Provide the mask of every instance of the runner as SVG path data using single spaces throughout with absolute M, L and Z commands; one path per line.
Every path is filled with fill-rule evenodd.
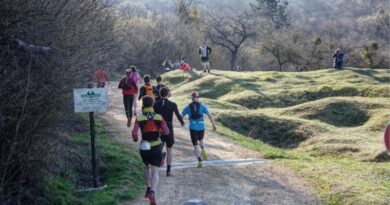
M 166 87 L 163 83 L 162 85 L 162 80 L 161 76 L 158 76 L 156 79 L 157 85 L 155 86 L 156 98 L 156 102 L 160 100 L 161 100 L 160 91 L 162 87 L 163 89 L 163 87 L 168 89 L 169 95 L 168 93 L 168 97 L 170 97 L 170 91 L 167 86 Z
M 179 69 L 186 72 L 191 71 L 192 69 L 189 64 L 185 62 L 184 57 L 182 57 L 180 62 L 180 66 Z
M 154 113 L 153 109 L 153 105 L 154 101 L 152 97 L 146 96 L 142 98 L 143 104 L 143 111 L 142 115 L 136 117 L 135 123 L 132 132 L 133 141 L 136 142 L 138 141 L 138 130 L 141 129 L 142 137 L 141 142 L 139 147 L 142 160 L 145 165 L 145 176 L 147 187 L 145 198 L 149 199 L 151 205 L 156 205 L 155 191 L 157 187 L 159 179 L 158 170 L 159 166 L 163 166 L 165 155 L 162 151 L 163 146 L 160 140 L 160 134 L 169 135 L 169 130 L 166 124 L 161 115 Z
M 109 78 L 107 73 L 104 68 L 103 69 L 102 67 L 98 69 L 95 73 L 95 78 L 97 83 L 97 87 L 100 88 L 101 88 L 105 87 L 105 83 L 108 82 L 109 84 Z
M 189 114 L 190 123 L 189 128 L 190 130 L 191 140 L 194 147 L 195 154 L 198 159 L 198 168 L 202 168 L 203 165 L 202 160 L 207 160 L 208 158 L 204 148 L 204 143 L 203 141 L 205 129 L 205 122 L 203 116 L 205 114 L 207 115 L 212 124 L 214 132 L 216 129 L 214 119 L 208 111 L 207 107 L 203 104 L 199 102 L 199 93 L 195 91 L 191 93 L 192 101 L 189 105 L 184 108 L 182 115 L 184 117 Z M 200 145 L 201 151 L 199 151 L 198 144 Z
M 173 64 L 172 66 L 170 59 L 169 61 L 168 57 L 166 57 L 162 64 L 163 68 L 164 66 L 164 71 L 170 71 L 170 67 L 173 67 Z
M 172 160 L 172 148 L 174 143 L 174 136 L 172 120 L 173 120 L 173 114 L 174 112 L 182 127 L 183 125 L 184 127 L 184 123 L 183 119 L 178 110 L 177 104 L 169 100 L 168 101 L 169 93 L 169 89 L 165 87 L 161 87 L 160 92 L 161 100 L 157 101 L 154 105 L 155 114 L 156 113 L 162 115 L 169 129 L 170 130 L 169 135 L 162 135 L 161 138 L 165 145 L 166 143 L 167 157 L 167 165 L 166 176 L 172 176 L 171 170 Z
M 138 95 L 138 100 L 140 100 L 145 96 L 149 96 L 153 98 L 154 101 L 156 94 L 155 87 L 150 84 L 150 77 L 149 75 L 145 75 L 144 78 L 144 82 L 145 84 L 142 88 L 141 86 L 139 97 Z
M 139 83 L 141 78 L 137 70 L 136 65 L 135 67 L 134 65 L 130 67 L 131 71 L 131 73 L 130 78 L 132 83 L 135 87 L 135 89 L 136 93 L 134 94 L 133 107 L 133 115 L 137 116 L 137 101 L 134 99 L 137 99 L 138 92 L 138 88 L 137 84 Z
M 123 99 L 123 101 L 127 118 L 128 119 L 127 123 L 127 127 L 130 127 L 133 114 L 132 109 L 134 100 L 134 95 L 135 95 L 137 91 L 135 87 L 131 82 L 131 77 L 130 79 L 131 74 L 131 70 L 129 69 L 127 69 L 125 73 L 126 73 L 126 76 L 120 80 L 118 87 L 120 89 L 122 89 Z
M 203 42 L 203 44 L 199 49 L 199 54 L 202 62 L 203 68 L 203 70 L 205 73 L 207 69 L 209 74 L 210 72 L 210 70 L 209 57 L 212 51 L 212 49 L 206 45 L 206 42 Z

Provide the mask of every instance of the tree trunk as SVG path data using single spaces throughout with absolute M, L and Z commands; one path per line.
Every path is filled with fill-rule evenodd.
M 238 49 L 234 49 L 236 50 L 231 51 L 231 55 L 230 66 L 231 70 L 234 70 L 236 65 L 237 59 Z

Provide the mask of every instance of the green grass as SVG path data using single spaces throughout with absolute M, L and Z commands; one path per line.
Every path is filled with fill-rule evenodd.
M 91 170 L 79 170 L 80 168 L 76 166 L 63 167 L 61 172 L 57 175 L 52 175 L 47 177 L 48 182 L 45 188 L 45 192 L 52 204 L 59 205 L 71 204 L 100 205 L 118 204 L 121 201 L 133 199 L 137 195 L 144 185 L 143 172 L 143 165 L 139 157 L 138 153 L 129 147 L 116 141 L 105 133 L 101 124 L 98 119 L 96 126 L 96 145 L 98 160 L 98 166 L 100 182 L 108 186 L 105 189 L 92 192 L 75 192 L 79 187 L 75 184 L 80 184 L 80 177 L 79 173 L 86 172 L 89 177 Z M 71 152 L 76 155 L 85 157 L 89 159 L 90 153 L 90 136 L 88 130 L 81 133 L 73 135 L 70 140 L 71 148 Z M 84 184 L 85 185 L 91 187 L 90 183 Z M 86 121 L 85 126 L 87 127 Z
M 291 168 L 300 175 L 308 179 L 314 186 L 320 198 L 324 204 L 387 204 L 390 200 L 390 157 L 384 152 L 383 137 L 383 130 L 389 119 L 390 109 L 390 70 L 377 70 L 348 68 L 341 70 L 324 70 L 309 72 L 291 73 L 271 72 L 241 72 L 215 71 L 210 75 L 185 73 L 178 71 L 166 73 L 163 77 L 165 82 L 173 92 L 173 100 L 182 107 L 190 101 L 189 93 L 193 90 L 199 91 L 202 102 L 209 106 L 218 123 L 218 132 L 223 135 L 249 148 L 260 152 L 266 158 Z

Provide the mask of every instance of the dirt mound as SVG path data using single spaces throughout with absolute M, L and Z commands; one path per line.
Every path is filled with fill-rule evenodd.
M 249 137 L 260 140 L 272 146 L 280 148 L 289 149 L 298 147 L 300 143 L 304 141 L 308 138 L 314 133 L 312 129 L 307 126 L 305 126 L 302 122 L 285 119 L 272 118 L 264 115 L 234 115 L 220 114 L 216 119 L 225 126 L 230 128 L 232 130 L 242 134 Z
M 314 109 L 310 112 L 303 116 L 308 119 L 317 119 L 326 123 L 339 127 L 354 127 L 363 125 L 367 121 L 369 117 L 368 112 L 361 106 L 352 102 L 336 102 L 334 103 L 330 103 L 316 109 Z

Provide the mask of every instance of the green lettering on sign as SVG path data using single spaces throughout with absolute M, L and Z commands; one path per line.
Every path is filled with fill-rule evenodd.
M 88 94 L 81 95 L 81 98 L 94 98 L 102 96 L 99 94 L 94 93 L 96 92 L 91 91 L 89 92 L 86 93 Z

